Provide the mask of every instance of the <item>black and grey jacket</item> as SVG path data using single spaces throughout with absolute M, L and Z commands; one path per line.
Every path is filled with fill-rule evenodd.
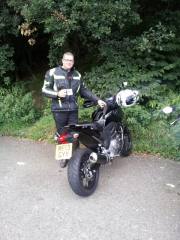
M 99 99 L 98 97 L 94 95 L 91 91 L 88 90 L 84 84 L 81 79 L 81 74 L 77 71 L 73 69 L 69 71 L 68 71 L 64 69 L 60 66 L 58 66 L 58 67 L 50 69 L 50 70 L 46 72 L 43 86 L 42 91 L 45 95 L 46 96 L 52 98 L 52 102 L 51 109 L 53 111 L 73 111 L 78 109 L 77 100 L 77 96 L 79 95 L 83 98 L 89 99 L 90 100 L 96 103 Z M 67 89 L 67 92 L 69 92 L 65 98 L 59 98 L 57 95 L 58 91 L 62 89 Z

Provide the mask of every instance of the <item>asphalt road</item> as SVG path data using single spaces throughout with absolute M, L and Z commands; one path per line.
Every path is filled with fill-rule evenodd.
M 29 141 L 6 137 L 0 137 L 0 240 L 114 240 L 180 240 L 180 163 L 169 160 L 162 159 L 151 155 L 137 155 L 133 154 L 127 158 L 116 159 L 111 166 L 101 167 L 99 184 L 95 193 L 91 196 L 87 198 L 82 198 L 74 194 L 70 188 L 67 181 L 66 169 L 60 169 L 58 164 L 54 159 L 54 150 L 55 146 L 46 143 Z

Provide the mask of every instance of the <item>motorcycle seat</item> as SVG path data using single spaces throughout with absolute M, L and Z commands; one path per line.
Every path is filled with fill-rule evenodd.
M 79 123 L 77 124 L 73 124 L 69 125 L 70 128 L 74 127 L 75 128 L 87 128 L 94 129 L 95 128 L 95 124 L 93 123 Z

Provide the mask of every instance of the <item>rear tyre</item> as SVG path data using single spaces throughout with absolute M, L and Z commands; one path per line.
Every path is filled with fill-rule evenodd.
M 89 157 L 92 151 L 91 150 L 86 148 L 87 149 L 77 149 L 74 153 L 68 164 L 68 181 L 72 189 L 77 195 L 87 197 L 85 196 L 90 196 L 96 189 L 98 184 L 99 176 L 99 166 L 98 164 L 92 165 L 90 165 L 89 161 Z
M 130 155 L 130 154 L 132 151 L 132 140 L 130 132 L 126 126 L 124 129 L 124 138 L 123 145 L 121 153 L 121 156 L 126 156 Z

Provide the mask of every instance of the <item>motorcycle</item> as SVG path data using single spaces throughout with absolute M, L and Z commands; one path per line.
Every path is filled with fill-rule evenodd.
M 99 177 L 99 169 L 101 165 L 111 163 L 115 157 L 123 156 L 127 156 L 131 153 L 132 147 L 132 143 L 130 131 L 128 129 L 122 122 L 122 107 L 126 107 L 133 106 L 138 100 L 138 91 L 126 89 L 119 92 L 114 96 L 106 99 L 106 105 L 103 109 L 99 108 L 92 113 L 92 122 L 86 123 L 73 124 L 66 126 L 63 134 L 57 136 L 56 155 L 56 160 L 68 159 L 67 171 L 68 173 L 68 181 L 73 191 L 80 196 L 90 196 L 97 188 Z M 86 101 L 83 107 L 91 107 L 93 103 Z

